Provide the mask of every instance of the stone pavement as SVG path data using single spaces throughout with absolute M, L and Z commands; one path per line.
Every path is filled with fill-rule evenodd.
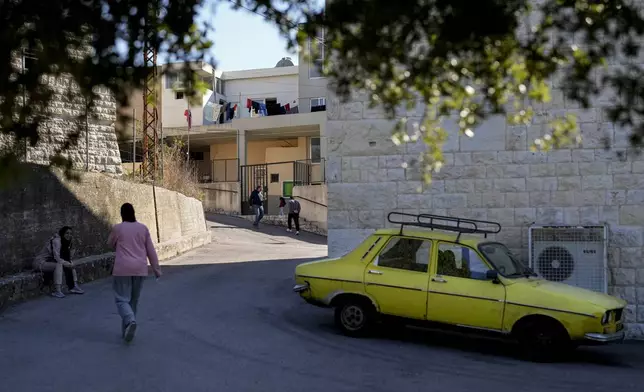
M 333 325 L 332 312 L 305 304 L 291 291 L 293 269 L 298 263 L 322 257 L 327 253 L 323 238 L 304 233 L 298 239 L 279 228 L 265 226 L 256 231 L 242 219 L 216 217 L 219 223 L 212 223 L 213 243 L 165 264 L 163 279 L 146 281 L 141 302 L 137 337 L 130 346 L 123 344 L 119 336 L 119 321 L 111 294 L 109 279 L 86 285 L 87 294 L 63 299 L 41 298 L 10 308 L 0 316 L 0 390 L 26 392 L 82 390 L 96 392 L 201 391 L 262 392 L 300 390 L 315 392 L 342 391 L 402 392 L 407 391 L 513 391 L 641 391 L 644 384 L 644 345 L 635 343 L 603 348 L 582 348 L 570 360 L 557 364 L 535 364 L 517 360 L 505 344 L 415 331 L 385 333 L 372 339 L 352 339 L 340 335 Z

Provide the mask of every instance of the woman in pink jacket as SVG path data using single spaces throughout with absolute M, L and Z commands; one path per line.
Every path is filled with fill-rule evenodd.
M 136 317 L 137 307 L 142 288 L 143 282 L 148 275 L 148 259 L 156 278 L 162 276 L 157 255 L 148 228 L 143 224 L 136 221 L 134 208 L 130 203 L 124 203 L 121 208 L 121 215 L 123 222 L 114 226 L 109 236 L 108 242 L 115 250 L 116 254 L 113 269 L 113 287 L 117 309 L 122 319 L 122 336 L 126 342 L 130 342 L 134 337 L 136 329 Z

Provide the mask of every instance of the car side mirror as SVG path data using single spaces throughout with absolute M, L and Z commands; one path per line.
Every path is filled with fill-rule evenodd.
M 498 283 L 499 281 L 498 276 L 498 272 L 495 270 L 488 270 L 486 273 L 486 279 L 493 281 L 494 283 Z

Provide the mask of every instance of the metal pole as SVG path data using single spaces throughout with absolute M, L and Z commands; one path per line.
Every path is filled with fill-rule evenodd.
M 132 173 L 136 178 L 136 111 L 133 107 L 132 126 L 132 139 L 133 143 L 132 150 Z
M 86 138 L 86 171 L 90 172 L 89 171 L 89 123 L 88 118 L 89 104 L 86 96 L 85 99 L 85 104 L 86 108 L 85 113 Z
M 165 146 L 163 132 L 162 122 L 159 122 L 160 132 L 160 149 L 161 147 L 160 156 L 161 160 L 160 164 L 160 168 L 161 180 L 163 184 L 164 176 L 164 154 Z
M 186 99 L 188 112 L 188 126 L 187 145 L 187 157 L 186 159 L 189 164 L 190 156 L 190 135 L 192 119 L 192 115 L 191 113 L 189 101 Z

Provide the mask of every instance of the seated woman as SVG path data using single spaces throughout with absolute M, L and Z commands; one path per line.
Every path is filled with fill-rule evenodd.
M 73 294 L 83 294 L 84 292 L 77 283 L 77 274 L 71 261 L 72 255 L 72 232 L 71 227 L 65 226 L 59 230 L 58 234 L 54 235 L 43 248 L 34 261 L 34 269 L 43 272 L 53 272 L 54 287 L 54 291 L 51 296 L 58 298 L 64 298 L 65 296 L 62 292 L 62 279 L 64 273 L 67 286 Z

